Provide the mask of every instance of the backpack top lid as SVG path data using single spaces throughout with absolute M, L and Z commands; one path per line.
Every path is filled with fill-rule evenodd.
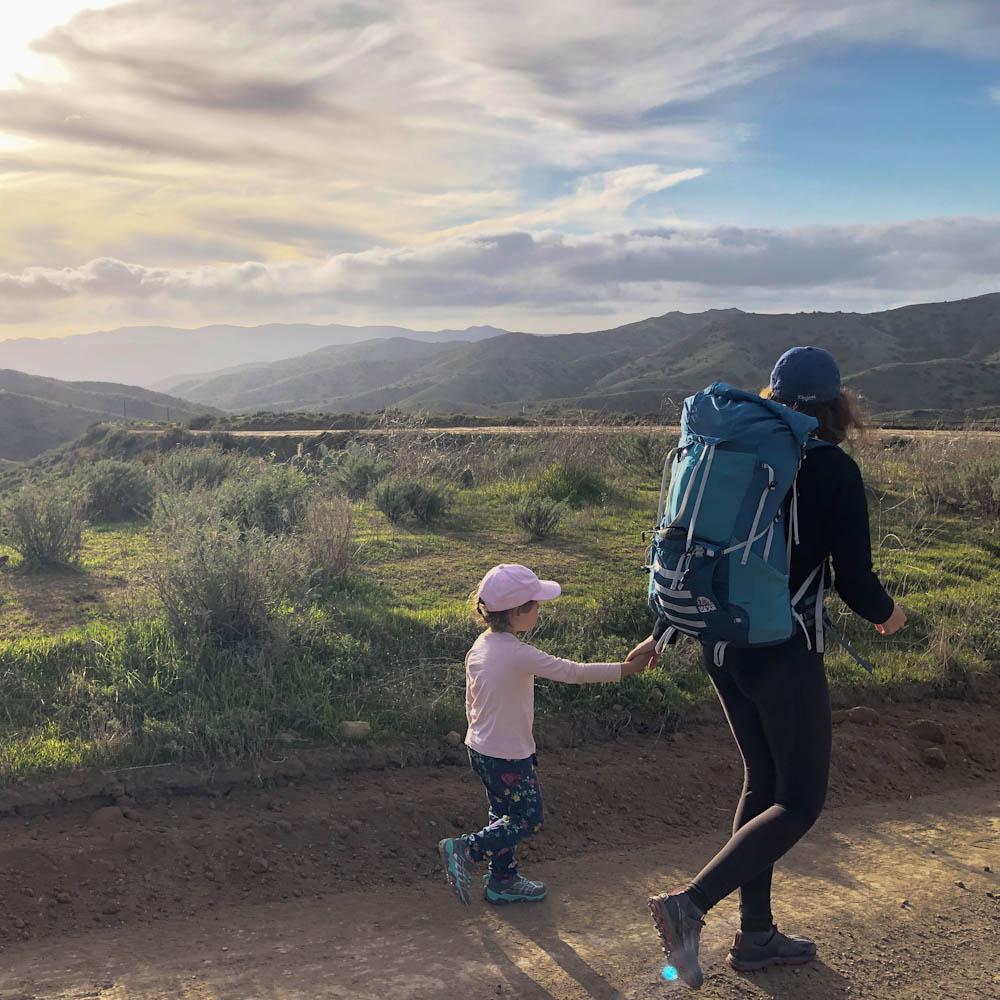
M 686 399 L 682 410 L 680 448 L 695 442 L 714 445 L 737 439 L 745 443 L 772 438 L 778 427 L 785 426 L 798 447 L 802 447 L 819 424 L 815 418 L 792 409 L 785 405 L 733 387 L 725 383 L 718 382 Z

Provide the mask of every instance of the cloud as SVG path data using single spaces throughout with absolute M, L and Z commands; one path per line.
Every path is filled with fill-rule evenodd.
M 452 228 L 453 233 L 497 230 L 503 228 L 521 228 L 530 229 L 556 227 L 563 229 L 591 231 L 612 228 L 629 214 L 641 199 L 703 176 L 707 171 L 703 168 L 694 168 L 666 173 L 655 164 L 638 164 L 633 166 L 580 177 L 572 194 L 551 199 L 540 207 L 508 215 L 485 217 L 466 225 Z
M 295 0 L 133 0 L 81 13 L 37 42 L 36 48 L 60 73 L 0 91 L 0 133 L 15 137 L 0 158 L 0 213 L 7 233 L 27 232 L 42 205 L 58 207 L 62 229 L 57 257 L 47 258 L 49 244 L 0 237 L 0 282 L 22 301 L 83 302 L 83 293 L 109 297 L 110 270 L 135 303 L 199 301 L 244 308 L 231 289 L 293 309 L 274 277 L 303 285 L 307 302 L 367 301 L 372 309 L 400 309 L 435 288 L 442 301 L 504 303 L 519 295 L 504 280 L 472 270 L 465 290 L 434 270 L 441 255 L 453 254 L 462 267 L 485 258 L 513 267 L 482 240 L 521 246 L 548 270 L 518 274 L 523 301 L 601 303 L 600 294 L 656 294 L 657 281 L 676 291 L 678 278 L 623 278 L 622 254 L 654 275 L 667 264 L 701 288 L 736 288 L 726 276 L 766 267 L 789 238 L 804 258 L 786 260 L 791 272 L 824 271 L 822 254 L 851 256 L 825 236 L 811 249 L 806 235 L 684 227 L 663 205 L 668 191 L 737 156 L 753 123 L 722 119 L 717 108 L 729 95 L 832 44 L 884 42 L 995 56 L 1000 10 L 994 0 L 782 0 L 703 0 L 698 4 L 649 0 L 579 0 L 572 6 L 531 0 Z M 69 271 L 23 266 L 25 262 L 92 261 Z M 243 252 L 258 262 L 245 272 L 218 262 Z M 573 285 L 572 260 L 587 272 L 589 284 Z M 717 279 L 703 272 L 712 260 L 722 269 Z
M 190 268 L 152 268 L 112 259 L 97 259 L 75 269 L 26 268 L 19 273 L 0 274 L 0 294 L 9 302 L 36 303 L 80 296 L 118 300 L 122 304 L 157 302 L 168 312 L 172 303 L 195 303 L 204 315 L 228 315 L 241 306 L 265 307 L 285 316 L 305 311 L 363 308 L 383 315 L 451 312 L 458 316 L 479 310 L 528 307 L 541 310 L 570 310 L 640 301 L 669 305 L 679 297 L 688 302 L 739 301 L 748 295 L 758 302 L 798 300 L 803 305 L 840 294 L 844 300 L 884 303 L 927 297 L 929 292 L 953 298 L 989 289 L 1000 272 L 1000 219 L 940 218 L 890 224 L 793 228 L 665 227 L 595 236 L 518 232 L 456 237 L 421 247 L 379 248 L 307 262 L 258 262 Z

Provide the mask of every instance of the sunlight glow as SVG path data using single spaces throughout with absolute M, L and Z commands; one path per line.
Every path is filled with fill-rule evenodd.
M 123 0 L 33 0 L 29 4 L 8 4 L 0 15 L 0 89 L 17 86 L 18 76 L 53 79 L 59 76 L 55 62 L 31 50 L 31 43 L 84 10 L 109 8 Z

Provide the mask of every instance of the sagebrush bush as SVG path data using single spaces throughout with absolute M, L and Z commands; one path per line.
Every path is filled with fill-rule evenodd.
M 87 517 L 92 521 L 103 522 L 122 521 L 147 515 L 155 493 L 155 485 L 152 476 L 147 468 L 138 462 L 112 459 L 105 459 L 96 462 L 79 473 L 77 477 Z
M 64 486 L 49 483 L 25 486 L 7 502 L 3 510 L 3 524 L 7 543 L 20 554 L 26 567 L 69 567 L 78 562 L 83 547 L 83 498 Z
M 164 488 L 170 490 L 188 490 L 200 487 L 214 488 L 247 468 L 248 462 L 242 457 L 224 452 L 219 447 L 186 447 L 167 452 L 155 465 L 155 475 Z
M 438 485 L 410 478 L 393 478 L 381 482 L 375 489 L 372 500 L 391 522 L 396 523 L 408 520 L 413 520 L 426 525 L 436 522 L 446 514 L 450 505 L 451 497 L 447 490 Z
M 244 529 L 257 528 L 267 533 L 274 534 L 292 531 L 302 519 L 312 487 L 312 480 L 300 469 L 279 465 L 265 465 L 247 471 L 239 476 L 226 480 L 218 489 L 217 496 L 220 509 L 224 517 L 231 519 Z
M 993 517 L 1000 516 L 1000 461 L 994 459 L 974 461 L 958 469 L 956 477 L 956 488 L 963 506 L 978 509 L 988 516 Z
M 658 435 L 639 433 L 623 433 L 612 439 L 611 450 L 614 457 L 625 469 L 634 469 L 644 476 L 653 476 L 661 474 L 666 457 L 672 445 L 671 439 L 665 434 Z
M 352 499 L 363 499 L 375 485 L 385 478 L 391 472 L 392 464 L 387 458 L 363 449 L 357 449 L 346 452 L 341 459 L 333 476 L 334 483 L 345 495 Z
M 556 530 L 560 522 L 565 506 L 564 504 L 543 496 L 528 496 L 513 506 L 513 518 L 515 526 L 524 531 L 530 538 L 538 540 L 548 536 Z
M 281 639 L 285 632 L 285 618 L 280 611 L 302 597 L 305 585 L 296 550 L 286 539 L 271 535 L 256 527 L 247 530 L 218 516 L 174 530 L 166 541 L 163 560 L 153 569 L 152 582 L 171 635 L 187 649 L 257 644 Z
M 324 498 L 314 498 L 306 507 L 297 534 L 303 567 L 311 586 L 326 587 L 342 582 L 353 569 L 359 551 L 354 539 L 353 528 L 353 513 L 349 503 L 340 498 Z
M 532 492 L 558 502 L 564 502 L 576 507 L 600 502 L 609 492 L 605 479 L 591 468 L 581 463 L 565 461 L 551 463 L 532 483 Z
M 169 546 L 171 536 L 184 531 L 190 527 L 221 519 L 221 512 L 216 492 L 202 487 L 196 487 L 191 490 L 164 491 L 158 494 L 151 508 L 151 519 L 154 532 L 158 537 Z

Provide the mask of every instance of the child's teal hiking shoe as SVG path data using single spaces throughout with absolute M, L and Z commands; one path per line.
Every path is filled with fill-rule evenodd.
M 490 876 L 485 878 L 484 897 L 485 901 L 493 905 L 505 905 L 514 903 L 542 901 L 546 896 L 547 890 L 544 883 L 530 880 L 520 876 L 503 882 Z
M 473 863 L 468 851 L 468 846 L 463 838 L 445 838 L 438 843 L 438 851 L 443 863 L 447 880 L 454 893 L 461 903 L 467 906 L 471 904 L 471 873 Z

